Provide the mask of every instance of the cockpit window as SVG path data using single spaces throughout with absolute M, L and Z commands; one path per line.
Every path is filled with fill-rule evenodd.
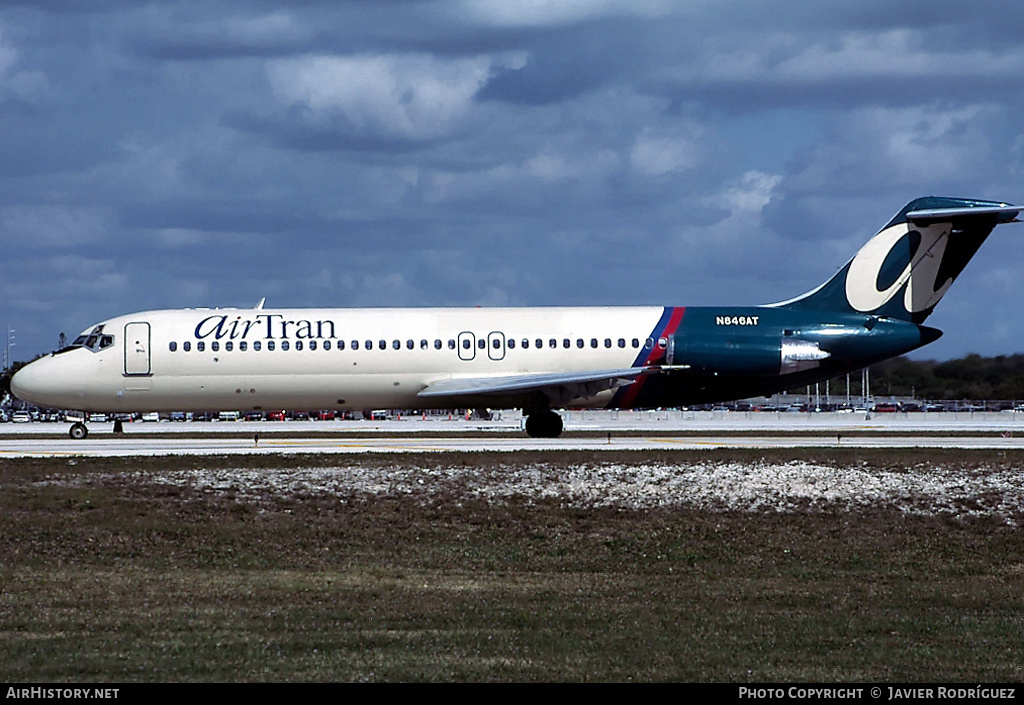
M 104 325 L 101 324 L 88 331 L 82 333 L 69 345 L 55 352 L 60 353 L 84 347 L 93 352 L 113 346 L 116 338 L 111 335 L 102 335 Z
M 115 341 L 114 335 L 104 335 L 103 332 L 104 325 L 95 326 L 91 331 L 84 332 L 76 338 L 72 344 L 65 349 L 71 349 L 84 347 L 94 352 L 111 347 Z

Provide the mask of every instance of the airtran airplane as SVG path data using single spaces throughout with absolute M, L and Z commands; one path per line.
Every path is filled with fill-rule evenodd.
M 641 408 L 670 407 L 766 395 L 838 376 L 927 345 L 942 333 L 922 324 L 996 225 L 1015 221 L 1022 207 L 988 201 L 927 197 L 910 202 L 829 281 L 802 296 L 780 303 L 747 307 L 602 307 L 350 309 L 264 309 L 195 309 L 150 311 L 115 317 L 89 327 L 68 347 L 29 363 L 12 378 L 11 389 L 20 399 L 47 407 L 92 412 L 263 410 L 357 410 L 383 408 L 521 408 L 526 416 L 525 430 L 532 437 L 557 437 L 564 427 L 556 410 L 568 407 Z M 78 421 L 69 429 L 72 438 L 85 438 L 87 427 Z

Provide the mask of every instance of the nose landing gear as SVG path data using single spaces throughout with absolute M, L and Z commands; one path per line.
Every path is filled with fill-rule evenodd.
M 75 440 L 81 440 L 87 437 L 88 434 L 88 430 L 85 424 L 80 422 L 74 422 L 69 429 L 69 436 Z

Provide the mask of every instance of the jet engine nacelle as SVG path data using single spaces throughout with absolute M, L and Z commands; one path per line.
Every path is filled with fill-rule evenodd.
M 816 342 L 786 337 L 773 339 L 764 337 L 744 336 L 724 338 L 700 338 L 677 334 L 668 338 L 666 350 L 666 364 L 670 366 L 684 366 L 701 371 L 734 375 L 763 376 L 788 374 L 818 367 L 821 361 L 829 357 L 829 353 L 820 349 Z

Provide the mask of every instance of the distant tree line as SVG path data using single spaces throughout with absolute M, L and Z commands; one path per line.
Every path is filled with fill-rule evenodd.
M 961 358 L 941 362 L 933 360 L 916 361 L 903 357 L 895 358 L 869 368 L 870 394 L 876 398 L 889 396 L 936 400 L 968 399 L 973 400 L 1024 400 L 1024 354 L 990 357 L 971 354 Z M 830 381 L 830 395 L 846 394 L 846 377 Z M 862 395 L 860 372 L 849 375 L 851 395 Z

